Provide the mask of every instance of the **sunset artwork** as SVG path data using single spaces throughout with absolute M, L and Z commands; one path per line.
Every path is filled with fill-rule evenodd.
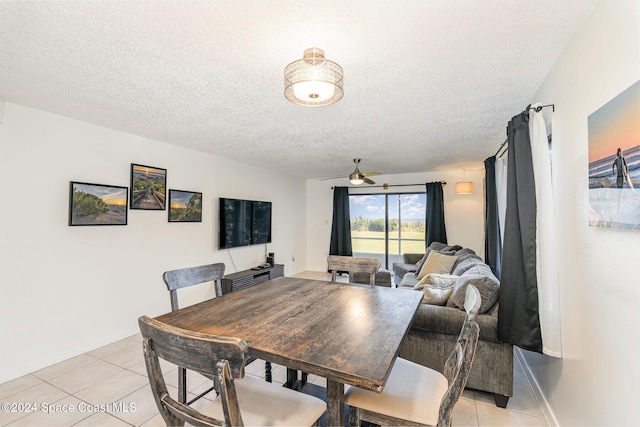
M 640 80 L 592 113 L 588 118 L 589 154 L 589 225 L 594 226 L 625 229 L 640 229 Z
M 165 203 L 166 193 L 166 177 L 167 173 L 166 169 L 135 164 L 131 164 L 131 209 L 152 210 L 164 210 L 166 205 Z
M 169 222 L 202 222 L 202 193 L 176 190 L 171 189 L 169 192 L 169 213 L 168 218 Z
M 128 188 L 124 187 L 96 184 L 76 182 L 70 182 L 70 189 L 69 226 L 90 225 L 127 225 L 127 210 Z

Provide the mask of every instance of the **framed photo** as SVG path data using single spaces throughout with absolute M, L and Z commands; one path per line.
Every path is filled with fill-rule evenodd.
M 89 183 L 77 182 L 71 181 L 70 185 L 69 226 L 115 225 L 127 225 L 127 212 L 128 188 L 124 187 Z
M 171 222 L 202 222 L 202 193 L 169 189 L 169 198 L 168 221 Z
M 589 226 L 623 229 L 640 229 L 640 163 L 640 80 L 632 85 L 588 116 L 589 160 Z
M 131 200 L 130 198 L 131 209 L 150 210 L 165 210 L 166 206 L 166 177 L 167 173 L 166 169 L 135 164 L 131 164 Z

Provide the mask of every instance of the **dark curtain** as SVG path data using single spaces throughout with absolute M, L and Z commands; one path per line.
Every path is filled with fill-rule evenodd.
M 484 162 L 485 166 L 485 197 L 486 203 L 485 210 L 486 214 L 485 221 L 485 261 L 497 278 L 501 279 L 502 249 L 502 244 L 500 232 L 496 183 L 495 168 L 496 156 L 488 157 Z
M 444 212 L 443 191 L 441 182 L 426 183 L 426 197 L 427 201 L 426 212 L 426 235 L 425 242 L 427 248 L 433 242 L 447 243 Z
M 538 299 L 536 269 L 536 210 L 535 187 L 529 131 L 528 115 L 524 112 L 511 119 L 507 127 L 508 145 L 507 200 L 504 238 L 498 326 L 498 338 L 528 350 L 542 353 L 542 342 L 538 310 Z
M 333 210 L 333 217 L 329 255 L 335 255 L 352 256 L 352 247 L 350 227 L 349 193 L 347 187 L 334 187 Z

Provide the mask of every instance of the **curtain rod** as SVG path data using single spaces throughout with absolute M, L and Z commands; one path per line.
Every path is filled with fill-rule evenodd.
M 394 187 L 415 186 L 423 186 L 427 184 L 428 183 L 421 183 L 419 184 L 394 184 L 376 185 L 372 185 L 364 187 L 360 186 L 350 186 L 346 188 L 381 188 L 387 189 L 390 187 Z M 439 182 L 443 185 L 444 185 L 448 184 L 444 181 L 436 181 L 434 182 Z M 332 190 L 336 187 L 331 187 Z
M 494 157 L 497 157 L 500 152 L 505 145 L 507 144 L 508 140 L 509 139 L 505 139 L 505 140 L 500 146 L 497 151 L 494 155 Z
M 555 105 L 553 104 L 543 105 L 532 108 L 531 104 L 529 104 L 525 110 L 525 112 L 527 112 L 533 109 L 537 112 L 539 112 L 544 108 L 548 107 L 552 107 L 552 111 L 555 112 Z
M 555 105 L 553 104 L 543 105 L 532 108 L 531 104 L 529 104 L 525 110 L 522 112 L 528 112 L 533 109 L 537 112 L 539 112 L 544 108 L 548 107 L 552 107 L 552 111 L 555 112 Z M 509 139 L 505 139 L 505 140 L 500 146 L 497 151 L 494 155 L 494 157 L 497 157 L 500 152 L 505 145 L 507 144 L 508 140 Z

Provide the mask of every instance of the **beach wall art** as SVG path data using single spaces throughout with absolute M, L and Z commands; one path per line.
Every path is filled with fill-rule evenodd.
M 624 229 L 640 229 L 640 81 L 638 81 L 588 116 L 589 164 L 589 226 Z
M 136 164 L 131 164 L 131 209 L 152 210 L 165 210 L 166 204 L 166 185 L 167 173 L 166 169 Z
M 70 187 L 69 226 L 76 226 L 107 225 L 127 225 L 127 210 L 128 188 L 124 187 L 78 182 L 71 181 Z
M 169 192 L 168 222 L 202 222 L 202 193 L 198 192 L 185 191 L 170 189 Z

